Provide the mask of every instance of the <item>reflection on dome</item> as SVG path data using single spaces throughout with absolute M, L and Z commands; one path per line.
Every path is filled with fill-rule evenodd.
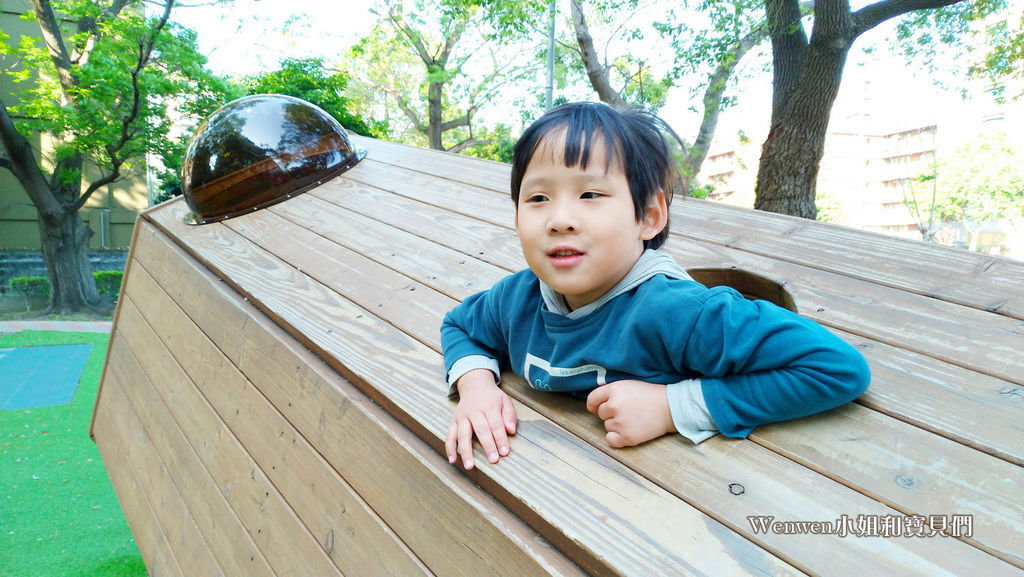
M 300 99 L 279 95 L 256 95 L 242 98 L 227 104 L 210 115 L 197 129 L 186 149 L 182 170 L 182 186 L 185 198 L 192 211 L 185 219 L 190 225 L 214 222 L 256 210 L 287 199 L 346 171 L 364 156 L 365 152 L 353 148 L 343 127 L 322 109 Z

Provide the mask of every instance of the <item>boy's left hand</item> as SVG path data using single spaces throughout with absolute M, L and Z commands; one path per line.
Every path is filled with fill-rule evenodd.
M 589 394 L 587 400 L 587 410 L 603 420 L 607 432 L 606 439 L 610 446 L 618 448 L 637 445 L 675 431 L 668 404 L 666 386 L 635 380 L 623 380 L 600 386 Z

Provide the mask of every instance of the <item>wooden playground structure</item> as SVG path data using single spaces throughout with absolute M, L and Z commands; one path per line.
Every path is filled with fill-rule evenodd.
M 440 320 L 457 302 L 525 266 L 514 231 L 507 165 L 352 136 L 369 155 L 347 172 L 285 202 L 222 222 L 190 227 L 182 221 L 189 207 L 180 199 L 149 209 L 137 224 L 91 430 L 148 569 L 153 576 L 616 575 L 644 577 L 686 575 L 1022 575 L 1024 565 L 1024 263 L 681 197 L 672 204 L 672 235 L 664 250 L 706 284 L 731 284 L 752 298 L 772 299 L 818 321 L 863 351 L 874 374 L 868 393 L 853 403 L 822 415 L 759 428 L 745 441 L 717 436 L 699 445 L 670 436 L 630 449 L 609 449 L 601 422 L 578 400 L 532 390 L 513 375 L 503 377 L 521 420 L 508 458 L 468 473 L 447 463 L 442 446 L 454 402 L 447 399 L 439 339 Z

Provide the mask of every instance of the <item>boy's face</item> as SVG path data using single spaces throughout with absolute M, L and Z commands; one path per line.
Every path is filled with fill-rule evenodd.
M 642 220 L 637 222 L 627 178 L 620 159 L 616 158 L 606 172 L 604 143 L 599 139 L 593 143 L 587 168 L 564 166 L 565 131 L 563 131 L 546 136 L 538 146 L 524 172 L 516 214 L 516 228 L 528 266 L 540 279 L 564 296 L 570 309 L 574 310 L 593 302 L 610 290 L 628 273 L 643 251 L 643 243 L 658 234 L 667 223 L 667 210 L 663 192 L 649 203 L 650 207 Z

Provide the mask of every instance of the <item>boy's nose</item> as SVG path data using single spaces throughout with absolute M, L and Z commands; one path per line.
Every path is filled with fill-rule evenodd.
M 572 210 L 563 203 L 558 203 L 553 209 L 549 221 L 549 229 L 551 233 L 576 232 L 578 225 L 577 220 Z

